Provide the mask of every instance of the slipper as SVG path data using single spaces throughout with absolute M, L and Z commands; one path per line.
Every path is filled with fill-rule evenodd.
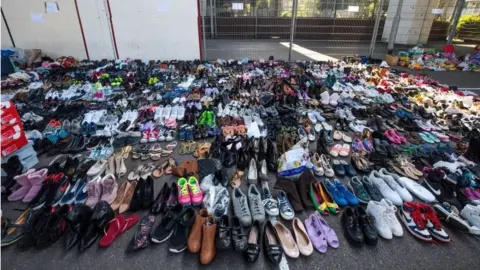
M 334 140 L 341 140 L 342 138 L 343 133 L 341 131 L 335 130 L 333 136 Z
M 352 138 L 347 134 L 346 133 L 342 133 L 342 140 L 347 143 L 351 143 L 352 142 Z
M 123 214 L 118 215 L 108 223 L 107 227 L 104 231 L 104 235 L 99 241 L 99 247 L 107 247 L 111 245 L 120 235 L 134 226 L 139 220 L 140 216 L 136 214 L 126 217 Z
M 125 159 L 127 159 L 129 154 L 132 149 L 132 146 L 130 145 L 126 145 L 128 146 L 123 147 L 120 155 Z
M 168 161 L 165 162 L 159 166 L 153 171 L 152 176 L 155 178 L 159 178 L 164 175 L 165 170 L 168 164 Z
M 329 152 L 333 157 L 337 157 L 338 156 L 340 151 L 342 150 L 342 146 L 339 144 L 337 144 L 333 146 L 332 149 L 331 148 Z
M 178 141 L 174 141 L 166 145 L 167 150 L 172 151 L 176 148 L 178 143 L 176 142 Z
M 162 149 L 160 144 L 156 143 L 157 144 L 154 144 L 150 150 L 150 159 L 154 161 L 155 161 L 159 160 L 162 156 Z
M 165 174 L 168 175 L 172 174 L 173 168 L 176 167 L 176 160 L 172 158 L 169 158 L 167 167 L 165 169 Z
M 145 165 L 141 164 L 142 165 L 138 165 L 138 167 L 133 171 L 131 171 L 127 177 L 127 179 L 131 181 L 138 180 L 140 177 L 140 172 L 144 169 Z
M 345 157 L 349 155 L 350 151 L 350 145 L 346 144 L 343 144 L 343 145 L 340 150 L 338 154 L 341 156 Z

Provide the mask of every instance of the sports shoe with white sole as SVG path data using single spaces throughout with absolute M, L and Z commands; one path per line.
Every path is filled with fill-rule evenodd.
M 432 241 L 432 236 L 429 231 L 426 227 L 426 220 L 422 216 L 421 210 L 419 204 L 415 203 L 404 202 L 400 211 L 399 210 L 399 215 L 400 219 L 405 226 L 408 231 L 415 237 L 421 240 L 429 242 Z
M 429 231 L 433 238 L 434 238 L 439 241 L 444 242 L 450 242 L 450 238 L 449 236 L 441 226 L 440 222 L 435 212 L 431 206 L 427 204 L 421 204 L 421 211 L 426 221 L 426 227 Z
M 383 179 L 381 175 L 380 175 L 378 171 L 373 170 L 370 174 L 369 176 L 369 180 L 377 187 L 384 198 L 389 200 L 393 202 L 394 205 L 401 206 L 403 202 L 403 201 L 399 194 L 392 189 Z
M 477 235 L 480 235 L 480 230 L 477 226 L 472 226 L 465 220 L 459 216 L 458 211 L 455 207 L 453 207 L 448 203 L 444 203 L 440 204 L 435 204 L 433 208 L 436 212 L 439 219 L 444 220 L 448 224 L 460 231 L 469 233 Z
M 387 239 L 391 239 L 393 238 L 393 234 L 388 223 L 387 224 L 386 208 L 382 203 L 375 201 L 370 201 L 368 203 L 366 211 L 368 215 L 373 217 L 374 218 L 373 223 L 378 233 L 382 238 Z

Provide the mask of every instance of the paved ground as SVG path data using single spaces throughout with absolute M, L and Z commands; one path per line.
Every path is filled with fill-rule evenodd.
M 247 57 L 250 59 L 267 59 L 271 55 L 278 59 L 288 60 L 289 48 L 289 40 L 277 40 L 272 39 L 268 40 L 206 40 L 206 59 L 213 60 L 220 58 L 225 59 L 240 59 Z M 340 58 L 343 56 L 368 55 L 370 43 L 336 42 L 295 40 L 292 52 L 292 61 L 303 60 L 327 60 L 332 58 Z M 480 88 L 480 73 L 466 72 L 443 72 L 421 71 L 413 71 L 409 69 L 404 69 L 411 72 L 425 74 L 444 83 L 451 85 L 455 85 L 460 88 Z M 377 42 L 373 56 L 382 60 L 387 52 L 387 47 L 385 43 Z M 472 45 L 460 45 L 455 45 L 455 51 L 460 54 L 464 54 L 473 50 Z M 441 43 L 434 43 L 426 46 L 433 47 L 440 51 L 443 46 Z M 407 48 L 397 45 L 396 49 L 404 49 Z

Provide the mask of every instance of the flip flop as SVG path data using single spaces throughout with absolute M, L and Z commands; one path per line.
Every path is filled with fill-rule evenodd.
M 136 214 L 126 217 L 124 215 L 120 214 L 110 221 L 107 226 L 104 230 L 104 235 L 99 241 L 99 247 L 107 247 L 111 245 L 118 237 L 126 231 L 133 227 L 139 220 L 140 216 Z

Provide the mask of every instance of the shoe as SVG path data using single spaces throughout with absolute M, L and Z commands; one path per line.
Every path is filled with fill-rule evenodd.
M 53 198 L 52 205 L 52 206 L 56 206 L 59 205 L 63 197 L 69 188 L 70 186 L 70 182 L 67 177 L 65 177 L 63 173 L 61 173 L 62 177 L 54 180 L 57 184 L 57 189 Z
M 432 241 L 432 237 L 429 231 L 426 227 L 426 220 L 422 216 L 421 210 L 418 204 L 414 203 L 404 202 L 400 211 L 399 215 L 400 219 L 403 223 L 408 231 L 415 237 L 421 240 L 429 242 Z
M 434 238 L 439 241 L 444 242 L 450 242 L 450 238 L 449 236 L 442 227 L 441 228 L 440 222 L 435 212 L 431 206 L 427 204 L 421 204 L 421 212 L 423 216 L 426 221 L 426 227 L 432 236 Z
M 229 201 L 229 194 L 227 189 L 225 188 L 221 188 L 220 190 L 216 192 L 215 196 L 215 200 L 212 209 L 212 214 L 217 220 L 221 217 L 225 215 L 228 215 Z
M 153 232 L 150 239 L 154 243 L 162 243 L 168 240 L 173 234 L 175 227 L 176 222 L 175 221 L 177 217 L 183 212 L 183 206 L 179 204 L 169 209 L 163 217 L 158 225 Z
M 305 221 L 306 229 L 309 237 L 315 249 L 321 253 L 326 253 L 326 252 L 328 248 L 326 234 L 324 233 L 322 228 L 319 222 L 315 219 L 314 215 L 310 215 Z
M 277 192 L 277 198 L 281 217 L 285 220 L 291 220 L 295 217 L 295 213 L 292 206 L 289 201 L 287 195 L 284 191 L 281 190 Z
M 78 179 L 75 184 L 70 184 L 67 190 L 63 196 L 59 204 L 62 205 L 69 204 L 73 204 L 73 203 L 76 199 L 76 198 L 80 192 L 81 193 L 84 188 L 87 184 L 85 180 L 83 179 Z
M 179 178 L 177 182 L 178 192 L 178 202 L 183 205 L 191 205 L 191 199 L 190 192 L 188 184 L 187 179 L 182 177 L 183 178 Z
M 179 214 L 175 220 L 175 227 L 172 235 L 170 239 L 169 251 L 173 253 L 180 253 L 184 251 L 187 247 L 187 237 L 192 226 L 194 222 L 195 216 L 195 212 L 193 208 L 187 207 L 183 212 Z
M 272 195 L 268 187 L 268 183 L 263 181 L 262 186 L 262 203 L 264 207 L 266 214 L 270 216 L 278 216 L 279 214 L 279 210 L 278 206 L 277 201 L 273 199 Z
M 252 223 L 252 217 L 249 208 L 247 200 L 247 198 L 242 191 L 238 188 L 234 188 L 232 192 L 232 200 L 235 216 L 239 218 L 241 224 L 245 227 L 249 227 Z
M 217 221 L 218 229 L 216 237 L 216 247 L 223 250 L 228 249 L 231 247 L 232 239 L 232 229 L 230 226 L 229 221 L 229 217 L 226 215 L 224 215 Z
M 374 171 L 371 172 L 369 176 L 369 180 L 377 187 L 383 198 L 385 198 L 391 201 L 396 205 L 401 206 L 403 202 L 402 198 L 395 191 L 390 188 L 381 177 L 378 172 L 374 170 Z
M 480 206 L 475 206 L 468 204 L 461 210 L 460 214 L 462 217 L 475 227 L 480 228 Z
M 150 242 L 148 239 L 150 236 L 151 231 L 153 228 L 156 219 L 154 215 L 147 214 L 140 220 L 138 228 L 131 241 L 128 250 L 131 251 L 136 251 L 142 249 L 147 248 Z
M 250 184 L 254 184 L 256 185 L 258 181 L 258 172 L 255 159 L 252 158 L 250 161 L 249 166 L 247 177 L 249 185 Z
M 115 176 L 112 174 L 108 174 L 100 180 L 100 182 L 102 194 L 99 200 L 101 201 L 105 201 L 110 204 L 114 201 L 117 195 L 118 185 L 116 181 Z
M 461 215 L 458 214 L 458 210 L 454 207 L 453 207 L 448 203 L 444 203 L 440 204 L 435 204 L 433 207 L 438 217 L 459 231 L 479 235 L 480 231 L 477 226 L 471 226 L 468 220 L 464 220 Z M 470 205 L 466 205 L 466 207 L 468 206 Z
M 298 258 L 300 254 L 298 247 L 289 229 L 286 227 L 281 223 L 277 221 L 273 221 L 272 224 L 273 227 L 284 252 L 288 257 L 294 258 Z
M 383 238 L 388 240 L 393 238 L 393 234 L 388 223 L 387 218 L 386 212 L 387 210 L 385 206 L 381 203 L 376 201 L 370 201 L 367 206 L 366 213 L 371 217 L 373 217 L 372 224 L 375 228 L 379 235 Z
M 1 246 L 3 247 L 11 245 L 20 240 L 24 235 L 26 229 L 28 225 L 32 220 L 33 216 L 33 211 L 29 209 L 28 209 L 13 222 L 12 227 L 7 230 L 5 235 L 2 237 L 1 242 Z
M 265 254 L 269 260 L 271 262 L 275 264 L 279 264 L 282 258 L 283 253 L 283 249 L 281 245 L 280 246 L 280 241 L 272 221 L 268 220 L 265 225 L 264 228 L 264 234 L 263 239 L 265 250 Z
M 361 230 L 363 231 L 365 242 L 370 245 L 376 245 L 378 241 L 378 238 L 376 229 L 374 225 L 375 223 L 375 219 L 368 215 L 364 208 L 358 205 L 355 209 L 355 214 L 357 217 Z
M 170 192 L 169 184 L 165 183 L 160 191 L 150 209 L 151 214 L 157 214 L 165 212 L 166 208 L 166 205 Z
M 359 204 L 359 201 L 356 196 L 352 193 L 341 183 L 340 183 L 338 179 L 334 179 L 334 184 L 336 188 L 343 196 L 347 202 L 349 206 L 355 206 Z
M 200 188 L 200 186 L 197 179 L 193 176 L 190 176 L 188 180 L 188 186 L 191 199 L 191 203 L 194 205 L 200 205 L 203 201 L 203 193 Z
M 255 185 L 251 184 L 249 187 L 247 197 L 248 195 L 249 206 L 251 213 L 253 221 L 253 222 L 258 221 L 261 225 L 265 220 L 265 210 L 262 204 L 261 194 L 258 190 Z
M 246 258 L 247 262 L 252 263 L 256 261 L 260 255 L 261 249 L 260 240 L 261 242 L 261 229 L 260 225 L 261 223 L 257 221 L 254 221 L 252 226 L 250 228 L 248 235 L 248 241 L 247 243 L 248 245 L 244 253 Z
M 305 227 L 301 220 L 297 218 L 294 218 L 292 222 L 293 233 L 294 233 L 295 238 L 300 254 L 304 255 L 305 256 L 310 256 L 313 252 L 313 246 Z
M 66 249 L 69 250 L 77 244 L 80 240 L 82 236 L 86 231 L 90 223 L 93 212 L 91 208 L 85 205 L 81 204 L 73 205 L 72 211 L 68 212 L 67 218 L 71 224 L 69 229 L 66 234 Z
M 406 188 L 410 191 L 409 192 L 421 200 L 425 202 L 431 203 L 432 202 L 436 200 L 434 195 L 428 190 L 417 182 L 406 177 L 400 177 L 396 180 L 400 183 Z
M 360 227 L 359 222 L 354 210 L 352 208 L 348 207 L 347 206 L 344 211 L 341 218 L 341 221 L 345 236 L 348 242 L 352 244 L 352 245 L 359 246 L 359 247 L 364 245 L 365 241 L 364 235 L 362 230 Z
M 65 205 L 56 208 L 54 207 L 51 208 L 51 212 L 48 217 L 45 221 L 44 226 L 45 224 L 45 229 L 39 232 L 35 244 L 35 248 L 44 248 L 50 246 L 62 237 L 68 228 L 68 222 L 66 217 L 71 210 L 71 205 Z
M 200 260 L 201 264 L 205 265 L 210 263 L 214 259 L 216 254 L 215 241 L 215 237 L 217 226 L 215 221 L 212 216 L 208 216 L 204 222 L 202 226 L 202 230 L 201 234 L 202 236 L 201 241 Z
M 339 206 L 329 193 L 327 190 L 327 189 L 324 182 L 319 182 L 321 183 L 317 184 L 320 197 L 321 197 L 323 202 L 325 202 L 328 211 L 332 214 L 338 214 L 340 211 Z
M 88 206 L 92 208 L 100 201 L 102 193 L 101 179 L 100 175 L 87 183 L 88 197 L 85 203 Z
M 313 204 L 315 208 L 320 214 L 324 215 L 328 215 L 329 213 L 328 207 L 326 202 L 322 199 L 320 188 L 319 189 L 320 184 L 314 183 L 310 183 L 309 190 L 309 194 Z
M 233 246 L 234 250 L 241 251 L 247 250 L 248 242 L 247 236 L 244 232 L 243 226 L 241 223 L 240 219 L 236 216 L 235 215 L 232 219 L 232 226 L 231 231 Z
M 125 216 L 121 214 L 116 216 L 109 222 L 108 226 L 105 230 L 105 234 L 100 238 L 99 243 L 99 247 L 108 247 L 122 234 L 126 231 L 133 227 L 140 220 L 140 216 L 135 214 L 130 216 Z
M 87 172 L 87 176 L 94 177 L 101 175 L 106 169 L 107 165 L 107 160 L 98 160 L 94 165 L 90 167 L 90 168 Z
M 326 190 L 330 196 L 338 205 L 342 207 L 344 206 L 348 206 L 348 202 L 344 196 L 342 192 L 337 189 L 336 185 L 335 185 L 328 179 L 324 179 L 326 180 L 322 183 L 325 185 Z
M 398 180 L 401 177 L 394 173 L 390 173 L 384 168 L 383 168 L 378 171 L 378 173 L 391 189 L 397 193 L 401 198 L 404 201 L 410 202 L 414 200 L 408 189 L 403 186 Z
M 209 215 L 206 208 L 202 208 L 195 216 L 195 221 L 190 232 L 189 237 L 188 235 L 187 246 L 188 250 L 192 253 L 198 253 L 202 247 L 202 235 L 203 227 Z
M 353 192 L 358 199 L 359 202 L 363 204 L 368 204 L 368 202 L 372 200 L 371 196 L 368 193 L 362 183 L 358 177 L 352 177 L 348 184 L 349 189 Z

